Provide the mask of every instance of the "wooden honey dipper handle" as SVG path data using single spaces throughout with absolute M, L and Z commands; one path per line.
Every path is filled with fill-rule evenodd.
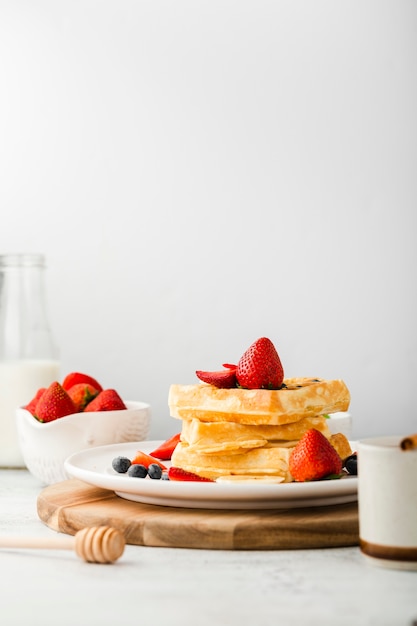
M 87 562 L 96 563 L 113 563 L 123 554 L 125 545 L 125 539 L 123 533 L 116 529 L 108 526 L 100 526 L 98 527 L 88 527 L 79 531 L 73 536 L 60 535 L 48 537 L 26 537 L 14 536 L 0 537 L 0 548 L 29 548 L 52 549 L 75 549 L 76 554 Z

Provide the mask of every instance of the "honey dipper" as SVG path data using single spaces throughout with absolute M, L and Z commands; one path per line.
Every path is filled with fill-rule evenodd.
M 125 539 L 123 533 L 116 529 L 108 526 L 99 526 L 97 527 L 87 527 L 77 532 L 75 536 L 61 535 L 53 536 L 45 538 L 37 537 L 23 537 L 16 536 L 0 537 L 0 548 L 25 548 L 58 549 L 75 549 L 76 554 L 87 562 L 96 563 L 113 563 L 123 554 L 125 545 Z

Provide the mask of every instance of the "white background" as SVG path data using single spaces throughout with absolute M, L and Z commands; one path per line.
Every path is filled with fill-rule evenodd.
M 195 383 L 195 369 L 219 369 L 224 362 L 234 362 L 257 337 L 268 336 L 277 347 L 287 376 L 318 376 L 344 379 L 351 390 L 355 436 L 414 432 L 417 426 L 415 400 L 417 384 L 416 298 L 417 104 L 417 2 L 401 0 L 326 1 L 322 0 L 145 0 L 0 0 L 0 252 L 43 252 L 47 259 L 47 290 L 50 320 L 60 347 L 62 375 L 74 370 L 89 373 L 127 398 L 149 401 L 153 409 L 152 438 L 162 438 L 179 430 L 179 424 L 169 416 L 167 397 L 170 383 Z

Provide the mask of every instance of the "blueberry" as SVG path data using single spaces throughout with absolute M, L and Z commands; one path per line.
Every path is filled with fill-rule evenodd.
M 148 472 L 147 468 L 144 465 L 140 464 L 134 464 L 132 465 L 131 465 L 128 471 L 128 475 L 132 477 L 143 478 L 145 478 Z
M 162 469 L 159 465 L 155 463 L 151 463 L 148 468 L 148 474 L 151 479 L 161 479 L 162 475 Z
M 356 453 L 351 455 L 345 459 L 344 466 L 348 473 L 352 475 L 357 475 L 358 473 L 357 458 L 357 454 Z
M 126 473 L 131 465 L 131 461 L 127 457 L 121 456 L 117 456 L 119 457 L 114 458 L 112 462 L 112 466 L 115 471 L 119 473 Z

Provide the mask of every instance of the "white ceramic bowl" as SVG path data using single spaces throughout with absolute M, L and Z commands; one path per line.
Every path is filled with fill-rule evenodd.
M 20 406 L 16 411 L 16 415 L 19 443 L 24 461 L 29 471 L 43 483 L 47 485 L 59 482 L 69 478 L 64 469 L 64 461 L 72 454 L 81 450 L 109 444 L 147 440 L 150 428 L 151 412 L 150 405 L 143 402 L 125 401 L 126 410 L 78 413 L 69 415 L 47 423 L 42 423 L 37 420 L 25 409 Z
M 352 418 L 350 412 L 337 412 L 332 414 L 327 421 L 331 434 L 341 433 L 345 435 L 349 441 L 352 437 Z

